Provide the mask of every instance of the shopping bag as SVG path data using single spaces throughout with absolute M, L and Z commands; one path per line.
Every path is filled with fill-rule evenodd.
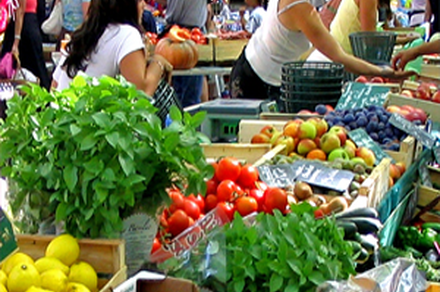
M 63 5 L 61 0 L 55 4 L 55 5 L 51 13 L 48 18 L 42 24 L 41 28 L 44 33 L 50 35 L 58 35 L 60 34 L 62 30 L 63 20 Z

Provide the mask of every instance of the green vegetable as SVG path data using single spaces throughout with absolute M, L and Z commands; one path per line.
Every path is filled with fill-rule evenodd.
M 376 209 L 372 208 L 357 208 L 359 209 L 355 209 L 342 212 L 336 214 L 335 217 L 336 218 L 338 219 L 343 218 L 362 217 L 373 218 L 378 218 L 378 213 Z
M 427 228 L 422 231 L 422 232 L 417 243 L 417 247 L 423 249 L 423 250 L 427 250 L 433 248 L 434 248 L 434 243 L 437 239 L 437 232 L 429 228 Z
M 175 121 L 168 129 L 162 129 L 160 120 L 154 113 L 158 110 L 153 107 L 147 96 L 122 78 L 118 80 L 108 77 L 92 80 L 79 75 L 73 81 L 71 87 L 61 92 L 50 93 L 36 85 L 21 88 L 25 96 L 16 96 L 8 102 L 8 117 L 0 130 L 0 167 L 3 175 L 7 177 L 12 186 L 9 200 L 13 212 L 18 218 L 17 222 L 26 222 L 32 230 L 46 217 L 55 216 L 56 220 L 64 222 L 66 231 L 77 237 L 119 237 L 123 219 L 137 211 L 152 212 L 169 199 L 165 189 L 175 184 L 179 186 L 188 185 L 187 193 L 203 193 L 206 188 L 204 178 L 212 175 L 213 169 L 206 161 L 199 143 L 208 139 L 201 134 L 196 132 L 196 128 L 204 121 L 204 113 L 199 113 L 193 116 L 185 113 L 183 117 L 177 108 L 171 109 L 170 116 Z M 28 231 L 24 226 L 20 226 L 23 231 Z
M 369 218 L 365 217 L 348 217 L 350 218 L 346 218 L 336 219 L 340 222 L 350 222 L 354 223 L 357 227 L 359 233 L 362 234 L 377 233 L 382 227 L 382 225 L 378 219 Z
M 344 229 L 344 239 L 354 239 L 357 232 L 357 225 L 351 222 L 337 222 L 337 225 L 342 228 Z
M 434 222 L 427 222 L 422 224 L 422 229 L 426 229 L 429 228 L 437 232 L 440 232 L 440 223 Z

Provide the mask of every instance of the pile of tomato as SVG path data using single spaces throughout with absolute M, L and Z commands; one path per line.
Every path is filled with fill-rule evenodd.
M 227 157 L 222 159 L 217 163 L 212 164 L 215 170 L 214 176 L 206 182 L 207 186 L 206 196 L 196 195 L 192 195 L 185 197 L 180 190 L 176 189 L 169 190 L 169 195 L 172 201 L 170 206 L 164 210 L 161 216 L 159 229 L 153 247 L 152 252 L 160 248 L 162 242 L 168 242 L 185 230 L 190 227 L 198 220 L 204 217 L 204 215 L 215 208 L 221 208 L 231 221 L 236 211 L 242 216 L 246 216 L 254 212 L 263 212 L 272 213 L 275 208 L 284 213 L 288 211 L 288 201 L 286 192 L 282 189 L 278 188 L 270 188 L 263 182 L 259 180 L 259 176 L 257 168 L 249 164 L 241 165 L 237 159 L 231 157 Z

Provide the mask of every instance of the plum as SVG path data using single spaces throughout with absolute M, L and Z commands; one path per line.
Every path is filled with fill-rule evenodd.
M 377 125 L 378 125 L 377 121 L 371 120 L 369 120 L 371 121 L 367 124 L 366 129 L 368 133 L 372 133 L 373 132 L 377 129 Z
M 386 129 L 385 128 L 385 123 L 383 122 L 379 122 L 377 128 L 379 131 L 382 130 Z
M 368 123 L 368 122 L 367 118 L 363 115 L 359 117 L 356 122 L 358 126 L 363 127 L 367 125 Z
M 327 107 L 323 104 L 318 104 L 315 108 L 315 110 L 318 114 L 323 115 L 327 113 Z
M 374 132 L 372 132 L 368 135 L 375 141 L 378 141 L 379 139 L 378 133 Z
M 348 113 L 343 117 L 342 121 L 343 119 L 343 122 L 347 124 L 355 120 L 355 118 L 353 114 L 352 113 Z

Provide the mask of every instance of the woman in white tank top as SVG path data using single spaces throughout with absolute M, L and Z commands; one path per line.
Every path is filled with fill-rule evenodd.
M 268 99 L 279 101 L 281 80 L 281 68 L 284 63 L 295 61 L 310 48 L 310 42 L 326 56 L 335 62 L 342 63 L 346 70 L 356 74 L 393 77 L 394 78 L 403 78 L 412 74 L 407 72 L 395 72 L 390 68 L 385 69 L 371 64 L 345 53 L 337 41 L 332 37 L 327 29 L 323 24 L 315 8 L 306 0 L 270 0 L 268 6 L 266 15 L 260 27 L 252 36 L 248 44 L 235 64 L 231 74 L 231 95 L 235 98 Z

